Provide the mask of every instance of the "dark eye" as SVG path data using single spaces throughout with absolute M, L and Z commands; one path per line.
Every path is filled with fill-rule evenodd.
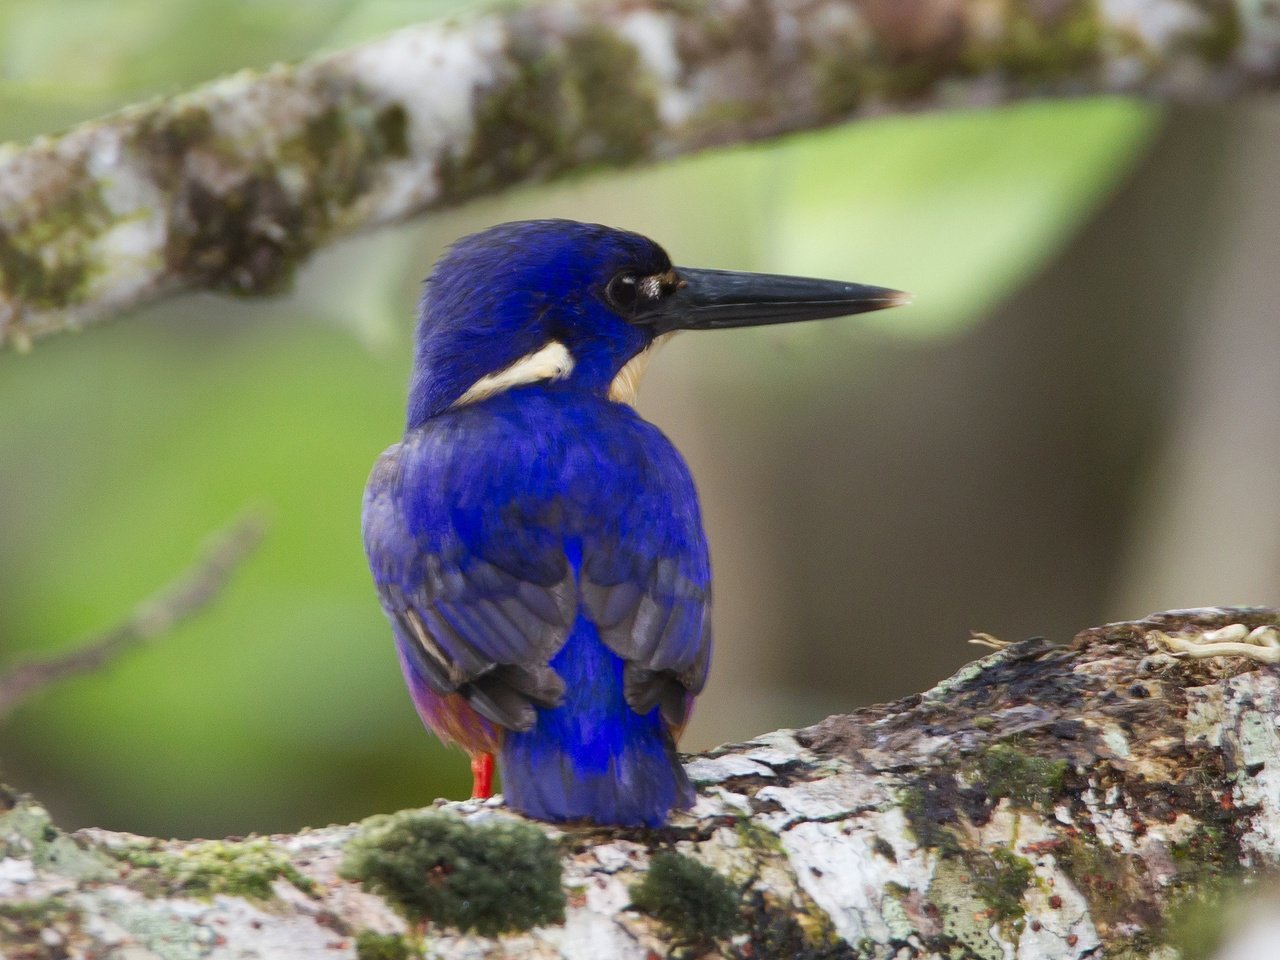
M 615 275 L 608 283 L 605 290 L 606 296 L 611 305 L 625 316 L 633 316 L 640 305 L 641 293 L 640 289 L 641 279 L 635 272 L 624 271 Z
M 685 284 L 672 268 L 668 267 L 663 273 L 642 274 L 633 269 L 619 271 L 604 287 L 604 297 L 617 312 L 632 323 L 644 323 L 657 311 L 661 309 L 664 300 Z

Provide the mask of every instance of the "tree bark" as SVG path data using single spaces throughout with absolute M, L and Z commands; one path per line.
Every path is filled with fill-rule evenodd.
M 26 146 L 0 147 L 0 340 L 24 348 L 39 336 L 70 329 L 179 291 L 205 289 L 260 295 L 286 288 L 296 265 L 329 239 L 522 183 L 820 126 L 861 114 L 1008 100 L 1028 96 L 1124 91 L 1168 99 L 1219 99 L 1280 84 L 1280 8 L 1253 0 L 740 0 L 673 4 L 611 0 L 591 5 L 555 0 L 532 7 L 406 29 L 369 44 L 260 72 L 245 71 L 178 96 L 133 107 Z
M 974 958 L 1201 957 L 1230 920 L 1228 907 L 1280 866 L 1280 675 L 1248 659 L 1187 660 L 1172 653 L 1167 635 L 1192 641 L 1227 624 L 1277 625 L 1280 610 L 1212 609 L 1173 612 L 1084 631 L 1065 647 L 1034 639 L 1006 646 L 923 694 L 690 758 L 687 769 L 700 786 L 697 806 L 656 831 L 531 824 L 507 812 L 499 802 L 437 802 L 435 808 L 279 837 L 169 842 L 95 830 L 63 834 L 33 799 L 0 794 L 0 954 L 13 959 L 69 956 L 352 957 L 650 958 L 655 957 Z M 890 643 L 910 644 L 907 624 Z

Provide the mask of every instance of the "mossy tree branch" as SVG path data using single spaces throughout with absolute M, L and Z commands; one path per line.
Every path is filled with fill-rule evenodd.
M 154 841 L 96 830 L 62 834 L 33 800 L 0 794 L 0 923 L 0 954 L 17 957 L 81 955 L 335 957 L 504 957 L 968 958 L 1198 957 L 1230 921 L 1223 904 L 1264 892 L 1280 861 L 1280 674 L 1254 661 L 1183 660 L 1171 652 L 1231 623 L 1253 628 L 1280 624 L 1280 610 L 1188 610 L 1083 631 L 1065 648 L 1036 639 L 1006 646 L 926 693 L 692 758 L 688 769 L 700 786 L 698 806 L 659 831 L 537 825 L 506 813 L 499 801 L 456 803 L 288 836 L 209 842 Z
M 552 1 L 454 23 L 417 26 L 365 45 L 259 73 L 244 72 L 169 99 L 140 105 L 29 145 L 0 147 L 0 342 L 24 347 L 37 337 L 76 327 L 177 291 L 206 289 L 258 295 L 285 288 L 296 265 L 334 236 L 402 219 L 475 196 L 600 165 L 618 165 L 833 123 L 862 113 L 1104 91 L 1129 91 L 1167 99 L 1219 99 L 1280 84 L 1280 9 L 1254 0 L 999 0 L 716 0 L 706 3 Z

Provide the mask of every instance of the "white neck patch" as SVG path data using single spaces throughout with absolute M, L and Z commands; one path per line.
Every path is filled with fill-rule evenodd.
M 615 377 L 610 386 L 607 397 L 612 401 L 635 406 L 640 382 L 649 361 L 654 351 L 673 336 L 675 332 L 669 332 L 658 336 L 649 346 L 627 362 Z
M 471 404 L 515 387 L 541 381 L 553 381 L 565 379 L 573 370 L 575 363 L 573 356 L 562 342 L 553 339 L 543 347 L 518 359 L 502 370 L 483 376 L 469 387 L 450 407 L 455 408 Z

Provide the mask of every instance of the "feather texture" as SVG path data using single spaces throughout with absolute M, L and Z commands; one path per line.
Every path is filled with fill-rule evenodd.
M 409 432 L 376 466 L 366 493 L 364 534 L 366 550 L 384 608 L 393 622 L 411 690 L 423 720 L 439 734 L 476 751 L 498 742 L 505 791 L 512 806 L 545 819 L 654 824 L 693 796 L 674 752 L 673 732 L 684 725 L 691 696 L 702 689 L 709 660 L 709 565 L 693 482 L 681 458 L 662 433 L 624 405 L 549 382 L 520 386 L 442 413 Z M 461 717 L 459 699 L 475 716 Z
M 663 249 L 643 236 L 594 224 L 546 220 L 501 224 L 459 241 L 438 263 L 421 300 L 404 440 L 382 455 L 366 488 L 363 540 L 415 704 L 426 725 L 472 752 L 476 794 L 488 796 L 491 752 L 498 751 L 508 800 L 515 808 L 544 819 L 654 825 L 694 798 L 675 752 L 675 742 L 707 677 L 711 653 L 708 558 L 694 486 L 682 459 L 662 434 L 631 410 L 640 378 L 655 346 L 680 329 L 714 329 L 844 316 L 903 303 L 907 295 L 887 288 L 825 280 L 674 267 Z

